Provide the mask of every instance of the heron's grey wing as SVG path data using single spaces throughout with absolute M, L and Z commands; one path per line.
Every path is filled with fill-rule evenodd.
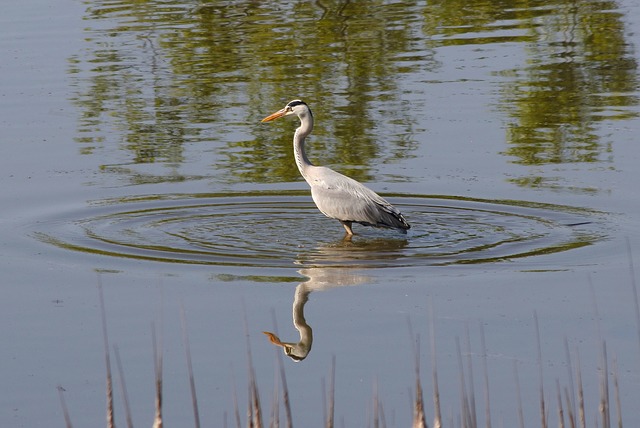
M 314 172 L 311 183 L 312 197 L 321 212 L 329 217 L 344 221 L 350 221 L 380 227 L 390 227 L 408 230 L 409 226 L 399 211 L 384 199 L 362 184 L 346 176 L 324 167 L 318 167 Z

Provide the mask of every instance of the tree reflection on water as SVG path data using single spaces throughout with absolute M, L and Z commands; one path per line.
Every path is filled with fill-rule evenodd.
M 588 1 L 488 2 L 438 1 L 419 5 L 338 2 L 265 3 L 246 1 L 203 3 L 197 6 L 178 1 L 129 1 L 87 3 L 87 49 L 71 58 L 69 71 L 77 89 L 74 99 L 81 110 L 78 141 L 86 155 L 114 145 L 129 155 L 125 164 L 163 163 L 175 168 L 184 163 L 187 144 L 206 142 L 216 174 L 228 183 L 287 182 L 300 180 L 291 160 L 290 127 L 285 123 L 277 141 L 272 141 L 274 133 L 259 127 L 258 119 L 290 98 L 304 98 L 314 106 L 319 121 L 309 154 L 323 164 L 339 164 L 341 171 L 361 181 L 370 181 L 376 164 L 403 161 L 421 144 L 415 137 L 423 111 L 408 101 L 408 88 L 441 83 L 434 77 L 444 62 L 457 61 L 455 48 L 467 46 L 504 51 L 523 59 L 514 69 L 511 63 L 485 65 L 472 72 L 478 80 L 498 79 L 499 110 L 505 112 L 505 161 L 528 166 L 567 163 L 605 162 L 613 155 L 611 145 L 601 131 L 604 122 L 632 117 L 637 103 L 637 65 L 625 32 L 623 16 L 614 1 Z M 523 176 L 509 178 L 514 184 L 531 187 L 550 186 L 550 179 L 537 170 L 527 170 Z M 118 164 L 109 170 L 118 173 L 132 173 Z

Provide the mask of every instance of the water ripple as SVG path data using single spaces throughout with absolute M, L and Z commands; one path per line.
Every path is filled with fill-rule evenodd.
M 401 210 L 413 226 L 406 236 L 391 230 L 383 230 L 354 226 L 357 236 L 350 240 L 343 239 L 343 229 L 337 221 L 327 219 L 319 213 L 306 193 L 281 193 L 275 194 L 197 194 L 155 195 L 94 201 L 86 212 L 62 213 L 56 218 L 38 222 L 38 230 L 33 233 L 39 240 L 65 249 L 103 255 L 171 263 L 259 267 L 322 266 L 347 266 L 390 267 L 490 263 L 565 251 L 593 244 L 604 237 L 596 213 L 564 206 L 535 204 L 519 201 L 490 201 L 456 197 L 394 196 L 388 197 Z

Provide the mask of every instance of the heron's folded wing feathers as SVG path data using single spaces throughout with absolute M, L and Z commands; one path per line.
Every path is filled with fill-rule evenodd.
M 311 185 L 313 199 L 318 207 L 326 216 L 344 221 L 351 221 L 379 227 L 390 227 L 408 230 L 409 226 L 399 211 L 384 199 L 362 184 L 352 179 L 327 168 L 320 168 Z

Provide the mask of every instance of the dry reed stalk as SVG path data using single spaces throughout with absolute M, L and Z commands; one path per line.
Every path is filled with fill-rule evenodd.
M 538 318 L 536 310 L 533 314 L 535 329 L 536 338 L 537 356 L 537 363 L 539 371 L 539 392 L 540 408 L 541 428 L 547 428 L 547 416 L 546 412 L 544 394 L 543 371 L 542 354 L 540 334 Z
M 107 330 L 106 315 L 102 283 L 100 275 L 98 275 L 98 283 L 99 299 L 101 314 L 103 339 L 105 355 L 106 375 L 106 408 L 107 406 L 106 414 L 107 428 L 115 428 L 114 412 L 112 378 L 109 347 Z
M 519 424 L 520 428 L 525 428 L 524 422 L 524 418 L 520 386 L 518 371 L 517 365 L 517 361 L 514 359 L 514 373 L 516 388 L 516 395 L 518 408 L 517 408 L 519 420 Z
M 626 238 L 626 243 L 628 259 L 630 274 L 632 291 L 634 303 L 634 309 L 636 320 L 638 338 L 638 342 L 639 350 L 640 351 L 640 301 L 638 297 L 637 285 L 636 280 L 635 269 L 633 259 L 633 255 L 629 238 Z
M 586 419 L 584 401 L 584 395 L 582 379 L 581 370 L 581 365 L 579 353 L 576 348 L 577 361 L 576 376 L 576 380 L 578 388 L 578 412 L 580 424 L 580 428 L 586 428 Z
M 477 427 L 477 419 L 475 397 L 475 390 L 472 359 L 471 344 L 469 327 L 468 323 L 465 323 L 466 348 L 467 354 L 467 360 L 469 387 L 468 393 L 469 401 L 471 425 L 473 427 Z
M 382 428 L 386 428 L 386 420 L 384 412 L 384 407 L 382 401 L 378 399 L 377 401 L 378 403 L 378 412 L 380 423 Z
M 614 387 L 614 391 L 616 406 L 616 411 L 618 424 L 618 428 L 622 428 L 622 419 L 621 408 L 620 395 L 618 377 L 618 370 L 617 359 L 614 355 L 613 362 L 613 373 Z
M 280 377 L 280 381 L 282 385 L 283 403 L 285 411 L 285 420 L 287 428 L 293 428 L 293 422 L 291 406 L 286 376 L 285 373 L 282 355 L 279 353 L 277 353 L 278 357 L 278 365 Z M 335 366 L 335 356 L 333 360 Z M 331 391 L 332 396 L 333 398 L 333 391 Z
M 288 387 L 282 355 L 276 347 L 275 353 L 277 364 L 277 373 L 279 373 L 279 378 L 282 388 L 282 399 L 285 412 L 285 426 L 288 428 L 293 428 L 293 422 L 291 406 Z M 273 332 L 277 335 L 279 334 L 275 313 L 272 309 Z M 246 317 L 245 319 L 245 332 L 248 336 L 248 328 L 246 324 Z
M 192 406 L 194 417 L 194 424 L 195 428 L 200 428 L 200 419 L 198 405 L 192 361 L 190 345 L 188 332 L 186 322 L 186 316 L 184 306 L 181 304 L 181 320 L 183 343 L 185 350 L 185 354 L 187 365 L 190 389 L 192 401 Z
M 556 377 L 556 388 L 557 396 L 558 414 L 559 428 L 563 428 L 565 427 L 564 420 L 564 413 L 562 401 L 561 390 L 559 381 Z
M 65 421 L 65 424 L 66 428 L 72 428 L 72 424 L 64 396 L 64 388 L 58 384 L 57 389 Z
M 260 401 L 254 366 L 252 362 L 252 353 L 249 339 L 248 322 L 246 315 L 246 310 L 243 303 L 244 325 L 247 354 L 247 370 L 249 378 L 248 395 L 247 424 L 249 428 L 262 428 L 263 424 Z
M 428 427 L 426 420 L 426 414 L 424 408 L 424 402 L 423 391 L 420 378 L 420 340 L 419 335 L 414 335 L 412 325 L 410 319 L 407 319 L 407 323 L 409 332 L 410 342 L 412 346 L 412 350 L 414 362 L 414 373 L 416 381 L 415 386 L 415 397 L 412 401 L 412 411 L 413 415 L 412 426 L 414 428 L 419 428 Z M 410 396 L 414 395 L 410 392 Z
M 610 428 L 609 396 L 609 389 L 608 366 L 606 342 L 602 341 L 601 365 L 600 400 L 599 410 L 601 418 L 602 428 Z
M 378 382 L 377 377 L 374 381 L 373 386 L 372 410 L 373 416 L 373 428 L 380 428 L 379 411 L 379 407 L 380 403 L 378 387 Z
M 568 417 L 569 427 L 572 428 L 576 428 L 575 416 L 573 412 L 572 406 L 574 405 L 570 397 L 569 389 L 565 387 L 564 391 L 565 393 L 565 399 L 567 407 Z
M 118 370 L 118 377 L 125 410 L 125 415 L 126 423 L 128 428 L 133 428 L 133 423 L 132 419 L 131 412 L 125 379 L 119 351 L 117 345 L 114 345 L 114 353 L 116 360 L 116 366 Z
M 571 356 L 569 350 L 568 340 L 565 335 L 564 340 L 565 355 L 567 362 L 567 371 L 569 387 L 571 389 L 567 390 L 565 387 L 565 396 L 567 408 L 569 424 L 570 428 L 576 428 L 575 421 L 575 412 L 576 408 L 575 397 L 574 381 L 573 376 L 572 361 Z
M 158 343 L 155 325 L 152 322 L 152 342 L 154 362 L 155 386 L 156 390 L 155 397 L 155 413 L 154 417 L 153 428 L 163 428 L 162 407 L 162 396 L 163 368 L 162 345 Z
M 415 387 L 416 389 L 415 394 L 414 413 L 412 428 L 427 428 L 428 426 L 426 422 L 426 416 L 424 408 L 424 403 L 423 392 L 420 378 L 419 355 L 419 338 L 416 338 L 416 343 L 414 346 L 414 369 L 416 381 Z
M 491 419 L 490 402 L 489 379 L 488 375 L 487 352 L 485 339 L 484 328 L 482 322 L 479 323 L 480 331 L 480 336 L 482 352 L 482 360 L 484 379 L 485 405 L 485 420 L 486 428 L 491 428 Z
M 467 392 L 466 387 L 464 370 L 462 360 L 462 356 L 459 337 L 455 337 L 456 346 L 456 350 L 458 362 L 459 379 L 460 406 L 461 404 L 460 414 L 462 421 L 462 428 L 469 428 L 473 426 L 470 416 L 469 401 Z
M 233 379 L 232 398 L 234 410 L 234 414 L 236 423 L 236 428 L 241 428 L 241 420 L 238 401 L 237 396 L 237 390 L 236 386 L 235 377 Z
M 279 428 L 280 424 L 279 419 L 279 410 L 280 406 L 279 399 L 279 392 L 278 371 L 274 369 L 274 389 L 272 398 L 272 402 L 270 418 L 269 427 L 272 428 Z
M 327 394 L 323 394 L 323 396 L 327 397 L 326 402 L 324 408 L 326 409 L 325 420 L 325 428 L 334 428 L 335 406 L 335 379 L 336 359 L 335 354 L 332 358 L 332 361 L 330 375 L 330 381 L 329 388 Z
M 431 346 L 431 359 L 432 371 L 433 391 L 434 413 L 434 428 L 442 428 L 442 421 L 440 399 L 437 371 L 436 343 L 435 332 L 435 318 L 432 299 L 430 297 L 428 306 L 429 310 L 429 327 Z

